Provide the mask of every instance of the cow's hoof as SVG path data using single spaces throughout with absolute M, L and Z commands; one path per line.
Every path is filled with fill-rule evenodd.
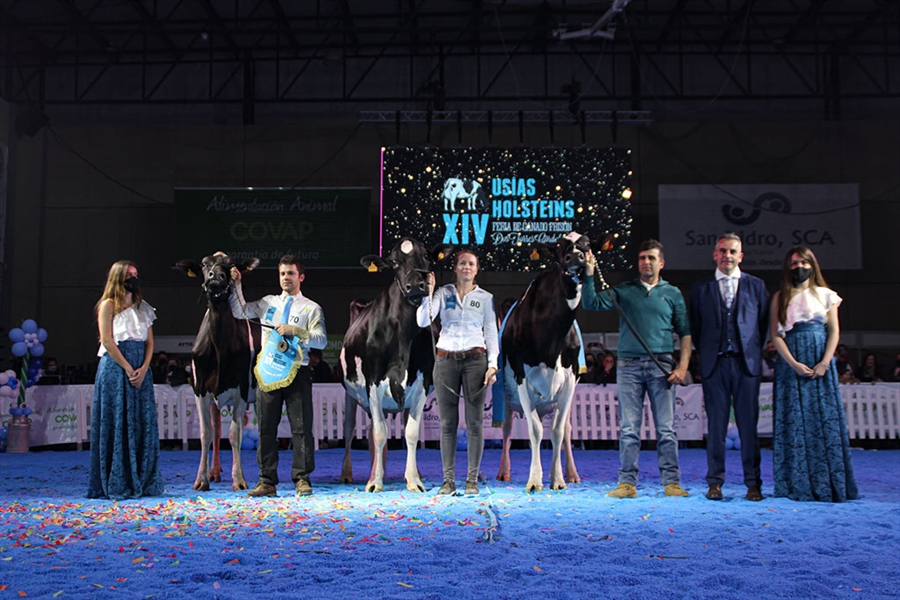
M 551 485 L 551 490 L 562 490 L 567 488 L 565 487 L 567 487 L 565 483 L 557 483 Z
M 419 482 L 410 483 L 408 482 L 406 487 L 408 491 L 412 492 L 423 493 L 425 492 L 425 488 L 423 484 Z
M 581 481 L 580 477 L 577 472 L 573 474 L 567 474 L 565 478 L 566 482 L 569 483 L 581 483 Z
M 210 481 L 218 483 L 221 482 L 221 475 L 212 475 L 211 473 L 210 477 Z
M 193 485 L 193 489 L 197 491 L 210 491 L 210 485 L 208 481 L 201 481 L 197 480 Z
M 352 484 L 353 480 L 352 476 L 341 476 L 339 480 L 341 484 Z
M 249 489 L 249 487 L 246 481 L 241 481 L 239 482 L 234 482 L 232 486 L 232 490 L 235 491 L 240 491 Z
M 383 484 L 371 482 L 368 482 L 365 488 L 365 492 L 383 492 L 384 488 Z
M 511 481 L 511 477 L 509 472 L 498 472 L 496 479 L 499 481 L 507 482 Z
M 543 485 L 539 483 L 540 484 L 530 484 L 526 485 L 526 492 L 528 493 L 532 493 L 539 492 L 543 491 Z

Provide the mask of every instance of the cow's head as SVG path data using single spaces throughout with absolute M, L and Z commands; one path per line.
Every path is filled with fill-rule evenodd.
M 426 274 L 431 271 L 432 263 L 442 261 L 452 250 L 451 246 L 442 244 L 429 251 L 420 241 L 404 236 L 385 258 L 375 255 L 367 255 L 361 259 L 360 263 L 370 271 L 387 270 L 393 270 L 395 282 L 404 298 L 412 305 L 418 306 L 427 292 L 427 287 L 425 279 Z
M 571 232 L 558 240 L 556 251 L 560 267 L 571 276 L 576 278 L 580 278 L 584 271 L 586 264 L 586 254 L 591 250 L 590 241 L 587 235 L 583 235 L 576 232 Z
M 539 245 L 534 248 L 531 258 L 535 260 L 541 259 L 556 260 L 559 269 L 569 276 L 579 280 L 583 274 L 586 264 L 586 253 L 591 250 L 590 239 L 585 235 L 573 231 L 564 236 L 560 237 L 554 249 L 544 245 Z
M 223 252 L 217 252 L 212 255 L 203 258 L 199 266 L 194 261 L 188 260 L 179 261 L 175 266 L 190 277 L 198 277 L 202 278 L 201 286 L 210 301 L 217 302 L 227 298 L 233 287 L 231 275 L 231 269 L 236 266 L 242 274 L 251 270 L 259 264 L 259 258 L 249 258 L 239 264 L 235 264 L 231 257 Z

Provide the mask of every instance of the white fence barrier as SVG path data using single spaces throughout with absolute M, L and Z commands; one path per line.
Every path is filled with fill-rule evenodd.
M 33 410 L 30 446 L 75 443 L 79 447 L 90 439 L 90 419 L 93 385 L 68 386 L 35 386 L 27 390 L 27 403 Z M 841 393 L 851 439 L 900 439 L 900 384 L 896 383 L 841 385 Z M 573 440 L 615 440 L 618 436 L 616 385 L 577 385 L 572 411 Z M 158 384 L 155 388 L 160 436 L 164 440 L 180 440 L 185 448 L 189 439 L 199 439 L 200 432 L 192 390 L 189 386 L 172 387 Z M 343 439 L 344 391 L 340 384 L 314 384 L 314 404 L 318 417 L 314 423 L 314 435 L 319 441 Z M 701 385 L 677 387 L 675 427 L 679 440 L 702 440 L 706 431 Z M 432 394 L 427 399 L 420 430 L 420 441 L 440 440 L 440 421 L 435 400 Z M 766 438 L 772 435 L 772 383 L 762 383 L 760 394 L 759 433 Z M 502 430 L 492 426 L 492 400 L 489 391 L 484 418 L 484 439 L 502 439 Z M 404 425 L 402 415 L 392 415 L 387 418 L 388 438 L 403 438 Z M 655 429 L 649 404 L 645 400 L 642 439 L 655 439 Z M 364 438 L 369 425 L 369 417 L 358 406 L 354 437 Z M 524 418 L 515 414 L 512 430 L 513 439 L 528 439 Z M 279 425 L 279 437 L 291 437 L 286 414 Z M 223 409 L 223 434 L 226 438 L 231 416 L 230 407 Z M 252 409 L 248 414 L 248 430 L 257 427 Z M 550 415 L 543 420 L 545 439 L 549 437 Z M 6 408 L 0 416 L 3 425 L 8 424 L 11 417 Z M 464 427 L 465 420 L 461 415 L 460 424 Z

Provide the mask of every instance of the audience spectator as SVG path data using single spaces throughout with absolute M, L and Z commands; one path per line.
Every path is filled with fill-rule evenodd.
M 56 359 L 52 357 L 44 357 L 43 360 L 42 374 L 37 383 L 39 385 L 59 385 L 62 383 L 60 370 Z
M 582 384 L 589 383 L 597 383 L 596 379 L 597 375 L 596 360 L 594 354 L 589 351 L 585 351 L 585 360 L 586 372 L 582 374 L 578 377 L 578 383 Z
M 850 349 L 844 344 L 839 344 L 835 352 L 835 365 L 839 377 L 848 369 L 851 373 L 851 378 L 852 380 L 855 370 L 850 359 Z
M 855 379 L 853 371 L 849 369 L 845 369 L 843 372 L 839 373 L 838 381 L 840 384 L 844 384 L 859 383 Z
M 169 361 L 167 353 L 163 351 L 159 351 L 152 362 L 151 371 L 154 384 L 162 384 L 166 383 L 166 377 L 168 370 L 168 365 Z
M 768 382 L 774 381 L 774 372 L 777 355 L 777 351 L 773 341 L 769 340 L 766 344 L 762 354 L 761 373 L 761 381 Z
M 900 382 L 900 353 L 898 353 L 895 360 L 895 366 L 893 370 L 893 380 Z
M 596 370 L 594 382 L 598 384 L 615 384 L 617 379 L 616 358 L 612 353 L 607 353 L 602 355 L 601 364 L 600 368 Z
M 181 365 L 180 361 L 177 357 L 173 357 L 168 360 L 165 378 L 165 383 L 173 387 L 188 384 L 188 375 L 186 370 Z
M 882 382 L 883 380 L 880 367 L 877 363 L 877 359 L 875 353 L 867 353 L 862 363 L 856 372 L 856 379 L 860 382 L 864 382 L 868 383 L 875 382 Z
M 331 367 L 322 359 L 322 350 L 315 348 L 310 348 L 308 353 L 309 355 L 309 366 L 311 370 L 312 383 L 332 383 L 334 379 Z

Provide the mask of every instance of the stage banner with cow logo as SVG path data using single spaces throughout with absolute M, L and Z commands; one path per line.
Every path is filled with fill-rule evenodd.
M 300 258 L 306 267 L 359 267 L 360 257 L 371 252 L 370 188 L 301 188 L 295 189 L 273 188 L 240 188 L 236 189 L 175 189 L 176 242 L 174 260 L 192 258 L 196 260 L 217 250 L 224 251 L 237 260 L 253 257 L 259 258 L 261 267 L 276 268 L 281 255 L 292 254 Z
M 787 251 L 795 245 L 810 246 L 825 269 L 858 269 L 862 267 L 861 237 L 858 184 L 749 184 L 745 185 L 659 185 L 659 217 L 660 241 L 665 245 L 666 269 L 713 269 L 712 255 L 718 236 L 726 232 L 734 232 L 741 236 L 744 256 L 741 268 L 751 272 L 755 270 L 780 270 Z
M 629 240 L 631 224 L 631 150 L 614 148 L 510 148 L 401 148 L 382 149 L 381 237 L 379 245 L 382 256 L 404 236 L 416 237 L 428 247 L 443 244 L 474 247 L 480 255 L 481 269 L 487 271 L 527 271 L 535 268 L 533 249 L 538 245 L 554 246 L 560 237 L 572 231 L 588 235 L 595 246 L 607 241 L 605 251 L 598 256 L 602 268 L 609 270 L 621 269 L 628 264 L 624 253 Z

